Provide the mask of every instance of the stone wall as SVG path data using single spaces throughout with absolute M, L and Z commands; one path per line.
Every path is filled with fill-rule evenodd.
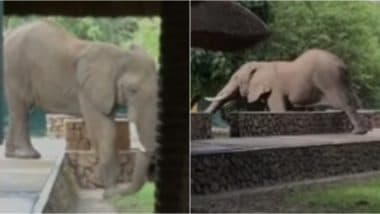
M 191 113 L 191 140 L 200 139 L 206 139 L 211 138 L 212 133 L 211 132 L 211 125 L 212 127 L 211 120 L 211 116 L 210 114 L 202 113 Z
M 65 136 L 65 132 L 64 121 L 67 119 L 74 119 L 76 118 L 71 116 L 60 114 L 47 114 L 46 119 L 47 131 L 47 135 L 51 137 L 62 138 L 66 137 Z
M 253 188 L 277 184 L 325 177 L 346 174 L 363 172 L 376 170 L 380 170 L 380 141 L 372 141 L 363 142 L 356 142 L 341 144 L 334 144 L 314 146 L 307 146 L 291 148 L 271 148 L 259 150 L 252 150 L 215 153 L 192 154 L 191 159 L 191 189 L 192 195 L 204 195 L 241 190 L 248 188 Z
M 91 145 L 90 141 L 86 132 L 85 125 L 83 119 L 73 118 L 68 118 L 64 120 L 64 133 L 67 144 L 67 150 L 82 151 L 95 150 L 94 146 Z M 128 121 L 125 119 L 119 119 L 119 117 L 116 121 L 116 145 L 118 150 L 128 150 L 130 146 L 129 131 Z M 60 129 L 55 129 L 58 130 Z
M 78 185 L 82 188 L 86 188 L 91 189 L 96 188 L 101 186 L 96 182 L 95 169 L 98 163 L 98 157 L 94 151 L 71 151 L 66 153 L 67 162 L 76 178 Z M 121 166 L 121 173 L 118 179 L 118 183 L 124 183 L 130 181 L 133 170 L 134 162 L 135 152 L 131 151 L 122 151 L 118 153 Z
M 343 112 L 337 111 L 315 111 L 311 112 L 288 112 L 282 113 L 260 112 L 236 112 L 228 114 L 228 121 L 230 125 L 230 136 L 233 137 L 258 136 L 289 135 L 316 134 L 337 133 L 346 133 L 351 132 L 352 126 L 347 116 Z M 380 113 L 376 111 L 360 111 L 359 113 L 364 123 L 370 128 L 375 127 L 379 127 L 380 123 Z
M 91 144 L 86 132 L 85 125 L 83 119 L 62 115 L 47 115 L 48 135 L 53 137 L 64 138 L 66 139 L 66 154 L 67 164 L 72 170 L 79 186 L 83 188 L 93 188 L 100 187 L 96 184 L 95 177 L 95 169 L 98 162 L 98 158 L 95 152 L 94 145 Z M 128 123 L 127 119 L 118 118 L 116 121 L 117 134 L 116 139 L 116 145 L 119 152 L 119 158 L 121 165 L 122 172 L 119 178 L 119 182 L 124 182 L 129 181 L 133 170 L 134 163 L 135 151 L 130 148 L 130 143 Z

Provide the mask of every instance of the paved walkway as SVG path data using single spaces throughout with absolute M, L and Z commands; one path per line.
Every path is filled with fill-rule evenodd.
M 44 190 L 51 181 L 50 177 L 56 167 L 57 159 L 62 158 L 64 151 L 64 141 L 59 139 L 45 138 L 32 138 L 32 143 L 41 154 L 41 159 L 35 160 L 9 159 L 4 157 L 4 145 L 0 145 L 0 213 L 7 213 L 11 212 L 24 213 L 39 212 L 42 207 L 48 191 Z
M 81 213 L 116 213 L 116 211 L 113 206 L 109 201 L 104 200 L 102 196 L 103 196 L 104 189 L 98 189 L 88 190 L 81 189 L 78 193 L 79 198 L 75 208 L 70 212 Z
M 313 146 L 335 144 L 360 143 L 380 142 L 380 129 L 374 129 L 365 135 L 341 134 L 328 134 L 308 135 L 286 136 L 253 137 L 231 138 L 219 138 L 203 140 L 193 140 L 191 143 L 191 153 L 193 154 L 214 153 L 229 152 L 247 150 L 258 150 L 278 148 L 287 148 L 296 147 Z

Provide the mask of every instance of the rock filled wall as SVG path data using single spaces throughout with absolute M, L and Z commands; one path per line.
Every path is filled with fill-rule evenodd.
M 47 130 L 49 136 L 61 138 L 66 138 L 66 154 L 67 164 L 71 167 L 74 174 L 80 187 L 85 188 L 95 188 L 98 186 L 95 179 L 95 169 L 98 163 L 98 158 L 95 152 L 95 148 L 90 142 L 85 129 L 85 125 L 83 120 L 79 118 L 76 118 L 64 115 L 47 115 L 48 126 Z M 117 131 L 116 144 L 121 165 L 121 174 L 119 178 L 119 182 L 124 182 L 129 181 L 133 170 L 135 151 L 130 149 L 130 144 L 128 122 L 126 119 L 116 119 L 116 125 Z
M 282 113 L 260 112 L 235 112 L 227 114 L 227 120 L 230 125 L 230 137 L 236 137 L 259 136 L 290 135 L 317 134 L 336 133 L 346 133 L 351 132 L 352 126 L 346 114 L 340 111 L 314 111 L 312 112 L 288 112 Z M 202 113 L 203 114 L 191 114 L 191 140 L 212 138 L 211 127 L 211 115 Z M 376 128 L 380 127 L 380 111 L 372 110 L 361 110 L 359 113 L 364 123 L 370 128 Z
M 191 113 L 191 140 L 202 139 L 206 139 L 211 138 L 212 134 L 211 129 L 211 116 L 210 114 L 200 113 Z
M 274 113 L 267 112 L 263 113 L 255 112 L 244 112 L 230 113 L 228 120 L 230 124 L 230 133 L 231 137 L 260 136 L 287 135 L 317 134 L 336 133 L 346 133 L 351 132 L 352 126 L 347 116 L 342 112 L 336 111 L 326 112 L 314 111 L 312 112 L 296 112 Z M 370 128 L 372 128 L 372 118 L 373 112 L 361 112 L 360 115 L 364 123 Z
M 376 141 L 368 142 L 354 142 L 347 144 L 342 144 L 314 146 L 307 146 L 295 148 L 278 148 L 259 150 L 250 150 L 235 152 L 192 154 L 191 159 L 191 187 L 192 195 L 206 195 L 241 190 L 309 179 L 313 179 L 345 174 L 357 173 L 375 170 L 380 170 L 380 142 Z

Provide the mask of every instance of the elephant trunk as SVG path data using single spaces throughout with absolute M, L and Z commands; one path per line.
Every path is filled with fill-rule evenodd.
M 147 175 L 151 160 L 156 150 L 158 144 L 156 142 L 157 131 L 156 130 L 158 122 L 158 99 L 156 95 L 150 96 L 141 100 L 137 100 L 130 102 L 129 107 L 128 115 L 130 123 L 131 139 L 132 143 L 137 144 L 137 149 L 135 161 L 131 183 L 129 183 L 125 189 L 122 194 L 132 194 L 140 190 L 144 184 L 147 178 Z

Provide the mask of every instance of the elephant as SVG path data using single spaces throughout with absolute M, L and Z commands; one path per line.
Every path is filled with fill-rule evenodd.
M 358 106 L 353 93 L 349 79 L 348 66 L 337 56 L 325 50 L 319 49 L 311 49 L 306 51 L 298 57 L 292 61 L 273 61 L 263 62 L 253 61 L 245 63 L 235 72 L 222 90 L 214 97 L 209 97 L 205 99 L 212 102 L 205 111 L 207 113 L 212 113 L 226 103 L 239 97 L 244 98 L 248 103 L 252 103 L 264 97 L 271 112 L 282 112 L 286 111 L 286 103 L 296 106 L 327 105 L 343 110 L 347 115 L 354 128 L 352 134 L 363 134 L 367 133 L 368 129 L 363 123 L 357 113 Z
M 86 132 L 97 153 L 99 160 L 96 170 L 97 182 L 105 187 L 105 193 L 114 193 L 116 188 L 120 194 L 131 194 L 136 192 L 144 185 L 151 157 L 157 148 L 156 137 L 156 127 L 158 123 L 158 70 L 154 59 L 141 47 L 133 46 L 128 50 L 123 50 L 111 44 L 80 39 L 70 33 L 54 22 L 47 20 L 38 20 L 26 24 L 14 29 L 8 33 L 4 41 L 4 51 L 5 61 L 4 80 L 6 99 L 10 116 L 10 125 L 6 141 L 6 156 L 12 158 L 37 159 L 41 155 L 32 147 L 28 125 L 28 113 L 33 108 L 38 107 L 49 113 L 57 113 L 83 117 L 85 122 Z M 137 131 L 143 150 L 137 152 L 131 182 L 121 187 L 115 184 L 120 172 L 120 166 L 115 145 L 116 129 L 114 119 L 116 110 L 119 106 L 128 108 L 128 118 L 131 127 Z

